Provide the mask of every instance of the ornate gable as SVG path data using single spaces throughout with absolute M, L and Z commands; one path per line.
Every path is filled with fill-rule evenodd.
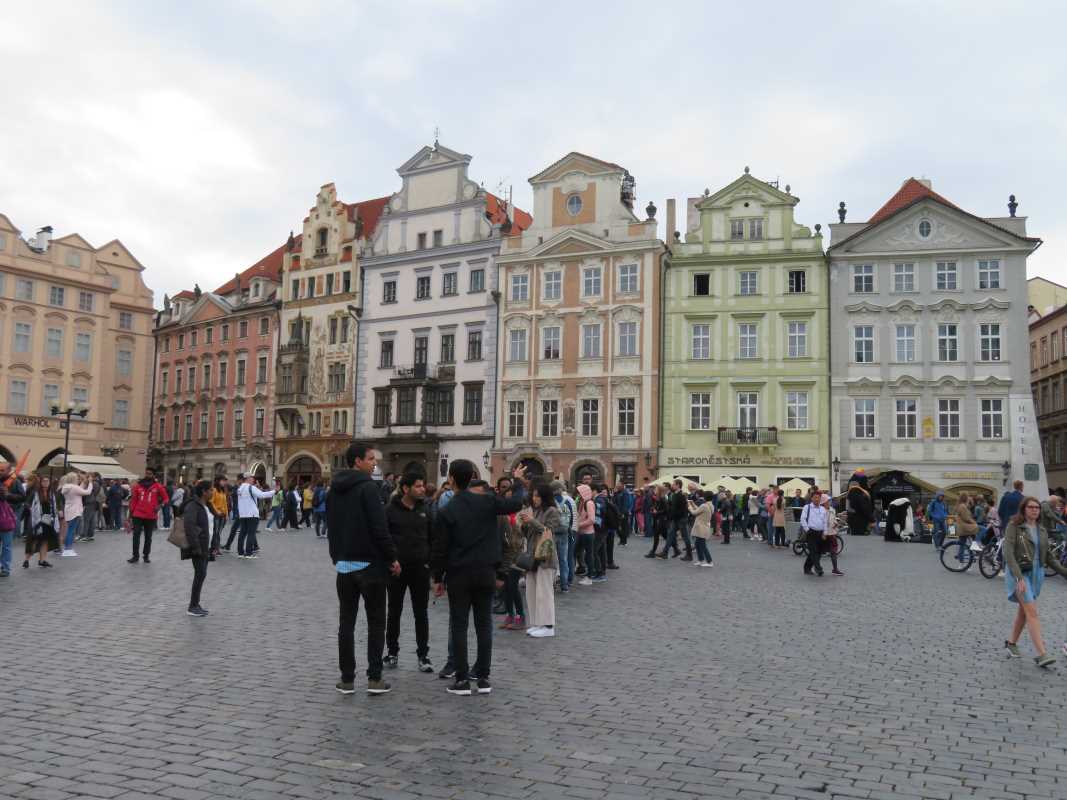
M 568 174 L 577 172 L 589 176 L 611 174 L 619 174 L 627 171 L 618 164 L 601 160 L 578 152 L 573 151 L 528 180 L 532 183 L 545 183 L 558 180 Z
M 696 204 L 696 209 L 729 208 L 739 201 L 748 200 L 755 200 L 762 205 L 795 205 L 799 199 L 790 194 L 782 191 L 751 175 L 746 166 L 744 174 L 730 184 L 716 192 L 706 196 Z

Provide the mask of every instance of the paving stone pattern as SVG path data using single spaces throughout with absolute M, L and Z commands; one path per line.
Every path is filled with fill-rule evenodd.
M 622 567 L 607 583 L 557 596 L 559 635 L 550 640 L 497 631 L 492 696 L 447 696 L 444 681 L 416 672 L 411 618 L 405 619 L 400 669 L 386 672 L 395 689 L 389 696 L 354 695 L 346 698 L 334 692 L 336 601 L 325 544 L 302 533 L 261 535 L 262 557 L 252 562 L 230 556 L 210 565 L 202 603 L 213 612 L 204 620 L 184 615 L 192 567 L 158 536 L 153 564 L 126 565 L 129 540 L 124 534 L 102 534 L 75 559 L 55 559 L 55 570 L 19 569 L 0 584 L 0 668 L 6 691 L 0 714 L 0 797 L 32 800 L 78 797 L 195 800 L 211 798 L 687 798 L 1007 798 L 1067 798 L 1064 673 L 1038 670 L 1029 657 L 1009 662 L 1000 649 L 1012 612 L 1000 581 L 944 572 L 929 547 L 850 538 L 842 561 L 847 577 L 805 578 L 798 557 L 745 541 L 713 546 L 715 569 L 641 559 L 646 543 L 638 539 L 619 554 Z M 1058 651 L 1067 620 L 1067 582 L 1049 579 L 1040 606 L 1050 643 Z M 431 608 L 431 657 L 443 664 L 446 602 Z

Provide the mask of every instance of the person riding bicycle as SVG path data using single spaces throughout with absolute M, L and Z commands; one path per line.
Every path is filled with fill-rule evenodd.
M 954 510 L 956 517 L 956 530 L 958 541 L 957 559 L 961 561 L 965 560 L 968 540 L 977 535 L 979 529 L 971 511 L 971 497 L 964 493 L 959 496 L 958 502 Z
M 938 490 L 933 500 L 927 505 L 926 516 L 933 528 L 933 534 L 932 539 L 935 549 L 940 550 L 947 534 L 947 524 L 948 512 L 944 491 Z

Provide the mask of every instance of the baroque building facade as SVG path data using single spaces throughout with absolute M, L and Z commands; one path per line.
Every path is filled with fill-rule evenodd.
M 797 197 L 749 174 L 747 166 L 744 174 L 723 189 L 688 200 L 684 241 L 675 242 L 665 285 L 661 475 L 682 474 L 712 485 L 720 476 L 745 477 L 764 486 L 799 477 L 814 485 L 829 486 L 829 346 L 827 269 L 818 225 L 815 233 L 793 219 Z
M 322 186 L 298 236 L 291 236 L 283 259 L 282 298 L 275 398 L 276 427 L 275 454 L 278 475 L 288 483 L 311 481 L 342 466 L 343 452 L 352 438 L 354 419 L 356 336 L 362 301 L 359 270 L 360 249 L 372 234 L 389 197 L 349 204 L 338 199 L 335 186 L 331 183 Z
M 485 470 L 493 440 L 496 383 L 497 289 L 496 260 L 503 234 L 517 234 L 530 225 L 529 215 L 517 209 L 510 213 L 504 201 L 484 190 L 467 176 L 471 157 L 435 143 L 422 148 L 397 169 L 402 187 L 389 199 L 359 261 L 363 302 L 357 337 L 355 437 L 382 451 L 382 472 L 421 471 L 432 479 L 444 476 L 448 462 L 459 458 L 470 459 L 481 470 Z
M 1067 351 L 1067 305 L 1061 305 L 1030 324 L 1030 369 L 1032 392 L 1049 487 L 1057 490 L 1067 486 Z
M 142 278 L 144 267 L 117 238 L 97 248 L 75 232 L 53 240 L 51 227 L 41 228 L 33 239 L 25 239 L 7 217 L 0 213 L 0 399 L 0 459 L 16 463 L 28 452 L 25 471 L 48 470 L 49 464 L 61 462 L 67 433 L 52 408 L 84 410 L 70 419 L 69 450 L 71 455 L 115 457 L 125 471 L 139 474 L 145 466 L 151 421 L 150 390 L 153 361 L 152 317 L 154 297 Z
M 279 337 L 277 296 L 280 284 L 284 244 L 212 292 L 183 291 L 165 300 L 155 326 L 157 362 L 153 403 L 155 418 L 149 462 L 160 476 L 183 481 L 251 473 L 266 481 L 274 472 L 273 449 L 274 359 Z
M 831 306 L 835 314 L 831 361 L 833 410 L 832 451 L 839 460 L 842 480 L 858 468 L 866 468 L 877 500 L 887 501 L 898 495 L 943 488 L 949 492 L 976 491 L 999 494 L 1012 479 L 1024 479 L 1028 494 L 1047 490 L 1030 387 L 1028 360 L 1026 260 L 1041 240 L 1027 236 L 1025 217 L 1017 217 L 1014 198 L 1007 217 L 981 218 L 962 209 L 934 191 L 929 181 L 911 178 L 866 222 L 846 223 L 844 202 L 839 211 L 840 223 L 831 226 L 830 268 Z
M 506 239 L 497 261 L 501 296 L 497 366 L 499 381 L 495 442 L 491 460 L 494 475 L 525 462 L 530 474 L 560 475 L 573 482 L 590 473 L 595 482 L 644 483 L 654 475 L 658 435 L 660 291 L 666 248 L 657 237 L 654 205 L 649 203 L 644 220 L 634 213 L 634 180 L 624 167 L 573 151 L 530 179 L 534 200 L 532 227 Z

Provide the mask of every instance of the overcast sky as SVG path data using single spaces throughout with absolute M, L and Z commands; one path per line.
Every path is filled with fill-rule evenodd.
M 291 229 L 299 229 L 320 185 L 333 180 L 345 202 L 391 194 L 400 187 L 395 170 L 441 129 L 441 144 L 472 155 L 471 177 L 492 190 L 513 184 L 517 204 L 529 208 L 529 177 L 572 149 L 625 165 L 636 178 L 639 205 L 681 198 L 726 185 L 749 165 L 756 176 L 786 182 L 801 199 L 796 218 L 806 225 L 831 223 L 839 200 L 847 201 L 850 221 L 867 219 L 909 176 L 930 177 L 936 190 L 974 214 L 1005 215 L 1010 192 L 1044 244 L 1030 262 L 1030 272 L 1067 283 L 1067 161 L 1066 14 L 1061 3 L 960 2 L 615 2 L 507 3 L 472 0 L 143 2 L 38 3 L 6 1 L 0 29 L 3 112 L 0 127 L 0 208 L 26 236 L 51 223 L 58 237 L 76 230 L 97 246 L 118 236 L 144 264 L 157 301 L 194 282 L 211 290 L 283 242 Z

